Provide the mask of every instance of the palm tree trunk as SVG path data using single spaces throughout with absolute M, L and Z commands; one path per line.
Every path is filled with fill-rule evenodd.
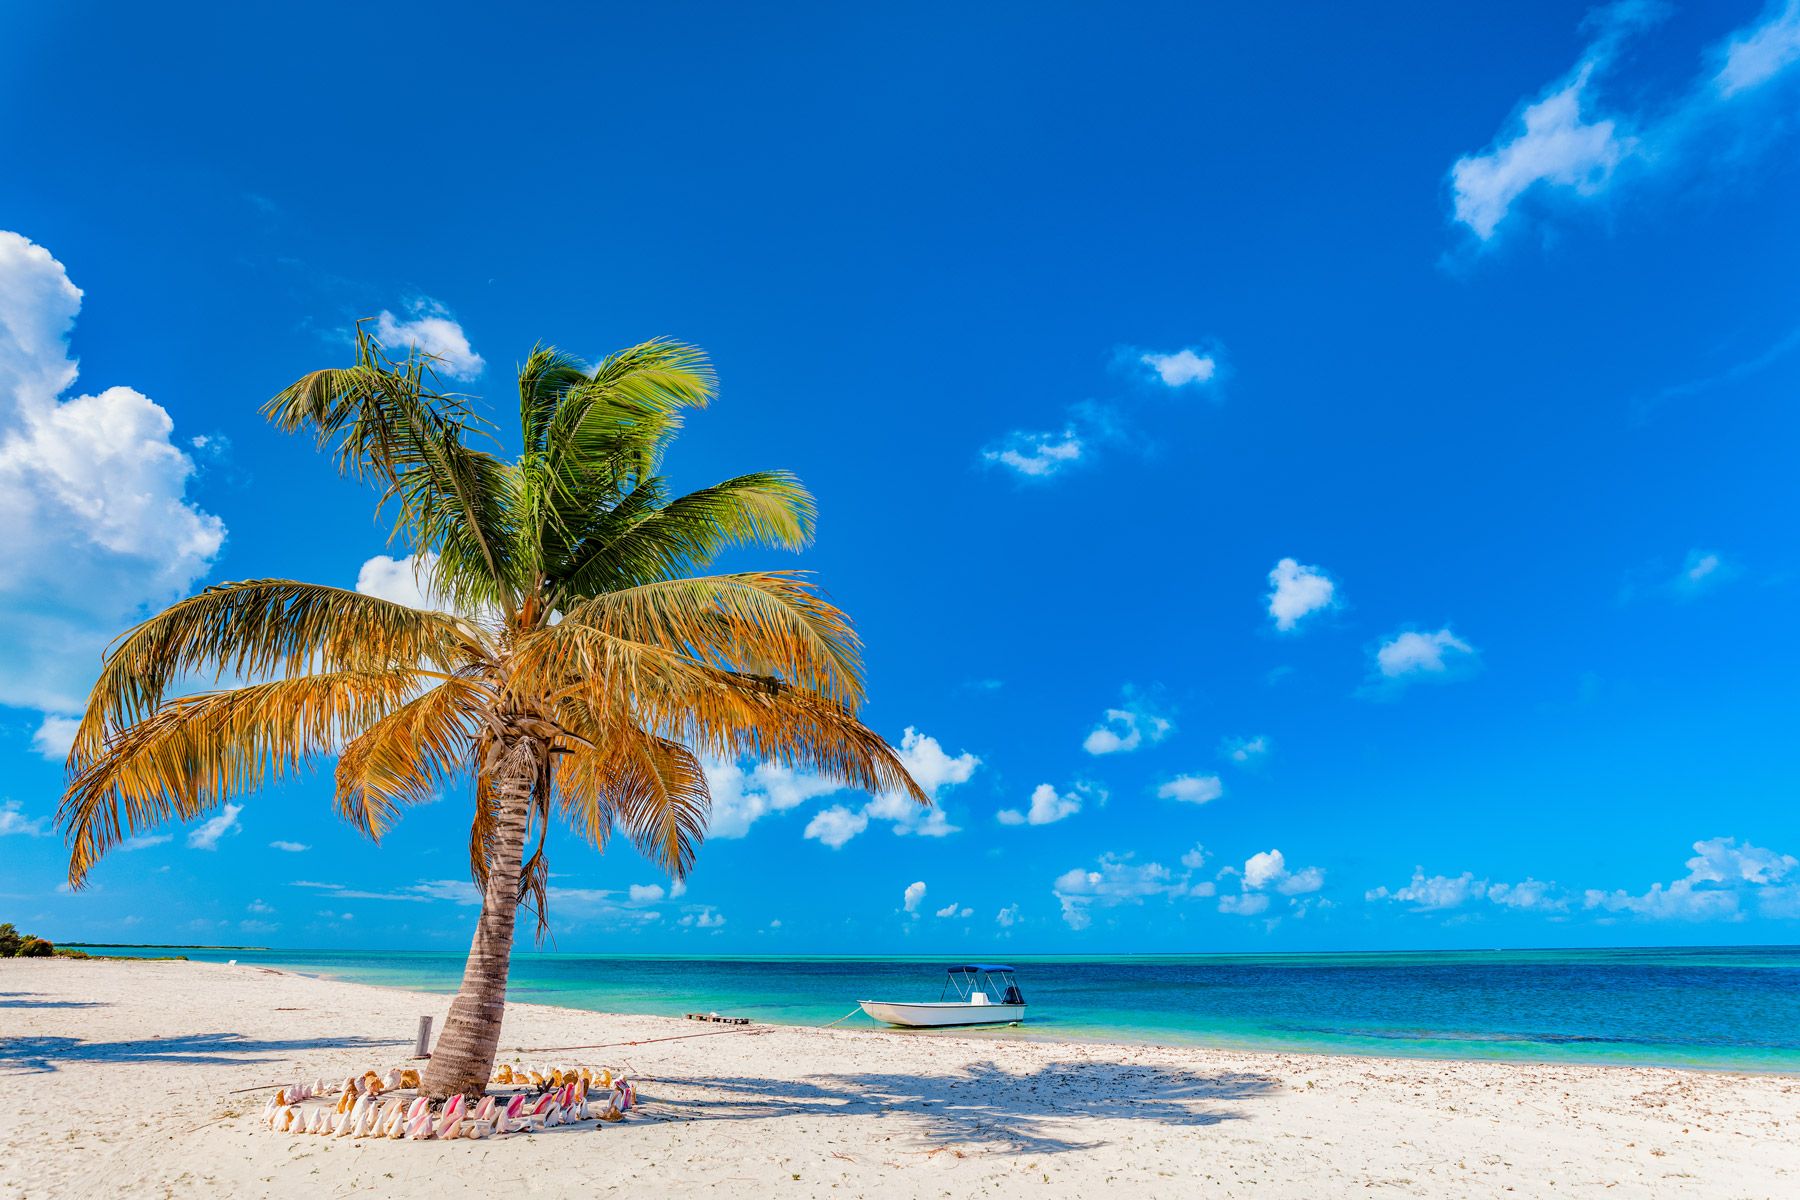
M 532 789 L 538 775 L 539 744 L 531 738 L 520 738 L 505 754 L 492 782 L 497 805 L 495 846 L 482 899 L 481 910 L 462 981 L 421 1082 L 421 1094 L 440 1100 L 458 1092 L 472 1097 L 481 1095 L 490 1079 L 499 1041 L 519 899 L 519 887 L 525 842 L 532 809 Z

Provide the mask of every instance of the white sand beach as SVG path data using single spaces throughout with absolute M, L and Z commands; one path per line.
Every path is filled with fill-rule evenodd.
M 94 962 L 12 959 L 0 966 L 0 1197 L 509 1196 L 631 1193 L 668 1196 L 1405 1196 L 1791 1197 L 1800 1194 L 1800 1077 L 1636 1068 L 1514 1065 L 1322 1056 L 779 1027 L 582 1052 L 522 1054 L 521 1061 L 626 1066 L 640 1083 L 643 1106 L 624 1123 L 454 1143 L 333 1140 L 272 1134 L 255 1122 L 269 1084 L 404 1065 L 418 1014 L 444 1015 L 449 997 L 312 979 L 253 967 L 174 962 Z M 512 1005 L 502 1049 L 640 1041 L 706 1032 L 693 1021 Z

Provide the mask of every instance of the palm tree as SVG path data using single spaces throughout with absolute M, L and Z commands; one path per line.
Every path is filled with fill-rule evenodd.
M 710 364 L 697 348 L 658 339 L 588 366 L 553 348 L 536 347 L 518 373 L 522 452 L 513 462 L 470 444 L 484 428 L 465 399 L 442 391 L 429 356 L 392 357 L 360 328 L 354 365 L 310 373 L 271 399 L 264 412 L 284 431 L 312 430 L 346 474 L 373 483 L 398 513 L 393 536 L 410 549 L 439 608 L 416 608 L 343 589 L 278 579 L 217 584 L 131 629 L 108 652 L 69 756 L 70 784 L 57 816 L 71 846 L 69 884 L 79 888 L 101 856 L 128 836 L 172 818 L 187 820 L 335 754 L 335 805 L 342 818 L 377 840 L 407 808 L 461 782 L 471 798 L 470 859 L 482 906 L 461 986 L 422 1082 L 433 1098 L 483 1090 L 497 1050 L 515 922 L 522 903 L 547 919 L 546 839 L 553 811 L 598 850 L 616 828 L 677 880 L 687 873 L 708 823 L 710 800 L 700 756 L 753 756 L 819 772 L 849 786 L 928 800 L 888 744 L 855 718 L 862 695 L 860 645 L 848 619 L 799 572 L 689 575 L 733 543 L 800 549 L 812 537 L 813 501 L 791 474 L 762 471 L 673 498 L 658 467 L 686 409 L 706 405 L 715 388 Z M 210 676 L 216 689 L 179 695 L 189 681 Z

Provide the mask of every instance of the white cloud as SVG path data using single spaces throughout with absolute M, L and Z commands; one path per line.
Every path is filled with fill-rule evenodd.
M 1252 892 L 1249 893 L 1226 894 L 1219 897 L 1217 907 L 1219 912 L 1233 915 L 1250 916 L 1258 915 L 1266 911 L 1270 903 L 1268 895 Z
M 871 798 L 857 814 L 839 806 L 826 812 L 845 814 L 821 821 L 828 813 L 820 813 L 807 828 L 805 836 L 824 841 L 835 848 L 867 828 L 871 820 L 888 821 L 896 834 L 943 838 L 961 828 L 951 824 L 939 800 L 940 791 L 969 781 L 981 760 L 971 752 L 951 756 L 936 739 L 908 726 L 897 749 L 900 760 L 916 783 L 934 802 L 926 809 L 904 792 L 882 793 Z
M 739 838 L 745 836 L 753 824 L 765 815 L 787 811 L 811 799 L 845 790 L 840 785 L 816 775 L 768 762 L 758 763 L 747 773 L 739 764 L 706 759 L 702 764 L 713 800 L 708 838 Z
M 1415 912 L 1445 911 L 1484 901 L 1498 906 L 1523 910 L 1564 911 L 1569 905 L 1556 885 L 1531 878 L 1515 883 L 1491 881 L 1466 871 L 1457 876 L 1425 875 L 1422 867 L 1416 867 L 1409 883 L 1394 890 L 1384 886 L 1365 891 L 1365 899 L 1372 902 L 1385 901 L 1410 905 Z
M 838 805 L 821 811 L 813 816 L 805 828 L 803 836 L 808 839 L 817 840 L 834 849 L 838 849 L 867 828 L 869 823 L 868 817 Z
M 1216 361 L 1211 354 L 1197 354 L 1193 349 L 1184 348 L 1172 353 L 1143 353 L 1139 362 L 1151 368 L 1164 385 L 1173 388 L 1210 381 L 1216 373 Z
M 28 818 L 23 814 L 21 802 L 9 799 L 0 802 L 0 836 L 17 835 L 35 837 L 49 836 L 48 819 L 44 817 Z
M 726 918 L 711 906 L 701 906 L 696 910 L 681 917 L 678 923 L 683 926 L 704 929 L 718 929 L 726 923 Z
M 151 848 L 171 842 L 174 836 L 170 834 L 144 834 L 127 838 L 118 845 L 117 852 L 129 853 Z
M 653 884 L 647 885 L 631 884 L 628 889 L 628 895 L 630 903 L 639 905 L 657 903 L 665 897 L 665 890 L 661 885 Z
M 184 492 L 196 466 L 172 441 L 173 423 L 165 410 L 128 386 L 62 399 L 77 373 L 66 344 L 83 296 L 47 250 L 17 234 L 0 230 L 0 528 L 7 529 L 7 552 L 0 559 L 0 621 L 8 630 L 8 651 L 0 668 L 0 703 L 64 716 L 80 710 L 106 644 L 147 610 L 180 597 L 208 568 L 226 536 L 222 522 L 188 503 Z
M 1598 9 L 1588 22 L 1594 37 L 1569 73 L 1546 89 L 1484 152 L 1459 158 L 1449 173 L 1454 217 L 1483 242 L 1490 241 L 1529 197 L 1592 202 L 1629 177 L 1640 181 L 1745 152 L 1754 142 L 1780 134 L 1783 123 L 1743 101 L 1800 62 L 1800 0 L 1777 0 L 1755 24 L 1735 32 L 1705 55 L 1718 66 L 1669 96 L 1647 95 L 1635 110 L 1604 111 L 1599 84 L 1617 62 L 1624 39 L 1660 19 L 1667 9 L 1649 0 L 1626 0 Z
M 1265 736 L 1259 735 L 1254 737 L 1227 739 L 1222 745 L 1222 754 L 1232 762 L 1239 765 L 1250 765 L 1266 757 L 1271 748 L 1269 741 Z
M 282 840 L 276 840 L 269 844 L 271 848 L 288 853 L 297 853 L 304 852 L 310 849 L 309 845 L 292 841 Z
M 1271 589 L 1268 599 L 1268 613 L 1273 619 L 1277 630 L 1285 632 L 1294 630 L 1302 619 L 1312 613 L 1332 607 L 1335 602 L 1336 584 L 1317 566 L 1302 566 L 1293 557 L 1282 558 L 1267 576 Z
M 1157 790 L 1158 797 L 1199 805 L 1207 803 L 1222 796 L 1223 788 L 1221 779 L 1215 775 L 1200 776 L 1183 774 L 1162 783 Z
M 189 832 L 187 838 L 189 848 L 210 851 L 216 849 L 219 841 L 228 834 L 240 831 L 239 815 L 243 806 L 227 803 L 221 808 L 220 812 Z
M 1046 783 L 1037 786 L 1032 793 L 1028 809 L 1024 812 L 1014 809 L 1002 810 L 996 815 L 1000 823 L 1008 825 L 1043 825 L 1058 822 L 1079 812 L 1082 806 L 1082 794 L 1091 790 L 1087 785 L 1077 785 L 1076 789 L 1060 794 L 1052 784 Z
M 1153 710 L 1142 701 L 1134 698 L 1128 689 L 1125 706 L 1106 710 L 1102 720 L 1084 739 L 1083 748 L 1088 754 L 1097 756 L 1135 751 L 1146 743 L 1154 744 L 1163 740 L 1174 728 L 1171 721 Z
M 952 918 L 959 917 L 965 920 L 973 915 L 973 909 L 966 906 L 961 906 L 956 902 L 952 902 L 948 905 L 935 911 L 935 915 L 940 918 Z
M 256 914 L 269 914 L 275 912 L 274 908 L 259 898 L 252 901 L 247 907 L 247 911 Z
M 1790 878 L 1800 882 L 1800 859 L 1722 836 L 1693 843 L 1695 855 L 1686 862 L 1689 874 L 1668 884 L 1655 883 L 1643 894 L 1632 894 L 1620 889 L 1609 892 L 1591 888 L 1584 893 L 1584 907 L 1660 920 L 1740 920 L 1745 899 L 1756 900 L 1766 915 L 1784 916 L 1791 905 L 1793 887 L 1781 885 Z
M 451 602 L 435 585 L 436 555 L 428 550 L 420 554 L 394 558 L 387 555 L 377 555 L 365 561 L 359 569 L 355 585 L 357 592 L 414 608 L 441 611 L 454 611 Z
M 1723 62 L 1713 80 L 1721 96 L 1728 98 L 1766 83 L 1800 60 L 1800 0 L 1786 0 L 1785 4 L 1778 2 L 1770 5 L 1768 18 L 1760 24 L 1738 32 L 1728 42 L 1723 57 Z
M 1405 631 L 1393 636 L 1378 648 L 1375 655 L 1376 670 L 1382 679 L 1396 683 L 1430 679 L 1445 680 L 1460 678 L 1474 668 L 1478 661 L 1476 649 L 1444 627 L 1432 633 Z
M 1003 466 L 1026 478 L 1043 479 L 1053 476 L 1078 463 L 1082 458 L 1086 448 L 1083 439 L 1071 425 L 1058 432 L 1039 432 L 1015 431 L 1000 442 L 982 451 L 982 457 L 986 462 Z
M 904 911 L 908 913 L 916 913 L 927 891 L 927 886 L 924 881 L 916 881 L 905 887 L 903 895 L 903 903 Z
M 66 759 L 71 749 L 81 721 L 77 717 L 46 714 L 33 735 L 33 747 L 42 757 L 54 761 L 61 761 Z
M 1596 64 L 1587 62 L 1557 88 L 1523 110 L 1516 132 L 1484 153 L 1459 159 L 1451 171 L 1455 218 L 1484 240 L 1491 238 L 1516 200 L 1537 185 L 1567 188 L 1579 196 L 1594 196 L 1605 186 L 1625 155 L 1634 149 L 1634 139 L 1621 135 L 1614 120 L 1585 121 L 1581 108 Z
M 435 369 L 449 378 L 469 380 L 480 374 L 485 365 L 483 358 L 473 350 L 464 331 L 442 304 L 425 297 L 408 303 L 409 319 L 402 320 L 389 310 L 382 310 L 377 319 L 375 336 L 390 353 L 401 353 L 414 348 L 439 359 Z
M 999 910 L 996 916 L 996 924 L 1002 928 L 1011 928 L 1018 922 L 1020 910 L 1018 903 L 1014 903 Z
M 1093 908 L 1109 908 L 1127 904 L 1140 904 L 1151 898 L 1211 897 L 1216 887 L 1209 881 L 1193 881 L 1192 874 L 1205 859 L 1204 850 L 1199 845 L 1181 856 L 1182 871 L 1177 872 L 1157 862 L 1137 863 L 1131 855 L 1103 854 L 1094 868 L 1069 870 L 1056 878 L 1051 889 L 1061 905 L 1063 919 L 1073 930 L 1082 930 L 1091 926 Z
M 1279 848 L 1251 855 L 1241 870 L 1242 888 L 1249 892 L 1271 889 L 1283 895 L 1294 896 L 1314 893 L 1323 887 L 1325 872 L 1314 865 L 1290 871 Z

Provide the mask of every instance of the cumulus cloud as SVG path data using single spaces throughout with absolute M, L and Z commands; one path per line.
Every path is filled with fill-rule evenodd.
M 1301 898 L 1317 892 L 1324 886 L 1325 873 L 1321 867 L 1309 866 L 1294 870 L 1289 868 L 1282 850 L 1272 849 L 1251 855 L 1240 869 L 1228 867 L 1219 873 L 1221 878 L 1236 876 L 1241 887 L 1238 893 L 1220 895 L 1217 907 L 1219 912 L 1239 916 L 1256 916 L 1267 912 L 1271 906 L 1270 892 L 1288 897 L 1288 912 L 1294 915 L 1304 915 L 1307 905 L 1314 902 Z
M 292 841 L 282 840 L 277 840 L 270 843 L 270 848 L 289 853 L 301 853 L 310 849 L 309 845 Z
M 1384 901 L 1409 905 L 1416 912 L 1433 912 L 1455 909 L 1472 902 L 1488 902 L 1502 907 L 1531 910 L 1562 911 L 1569 903 L 1559 894 L 1555 884 L 1529 878 L 1517 883 L 1495 882 L 1466 871 L 1459 876 L 1425 875 L 1422 867 L 1416 867 L 1409 883 L 1393 890 L 1383 885 L 1365 892 L 1365 900 L 1373 902 Z
M 1404 631 L 1392 636 L 1378 647 L 1374 656 L 1374 669 L 1378 682 L 1391 691 L 1415 681 L 1448 681 L 1464 678 L 1478 668 L 1479 660 L 1476 649 L 1446 627 L 1434 632 Z
M 815 798 L 843 791 L 841 785 L 813 774 L 772 763 L 759 763 L 747 771 L 737 763 L 707 760 L 702 763 L 712 800 L 708 838 L 740 838 L 746 835 L 754 823 L 766 815 L 787 811 Z
M 51 253 L 18 234 L 0 230 L 0 528 L 7 529 L 7 553 L 0 557 L 0 621 L 8 629 L 8 651 L 0 667 L 0 704 L 67 716 L 80 709 L 107 642 L 147 612 L 179 597 L 208 569 L 226 535 L 220 519 L 195 507 L 185 495 L 196 464 L 173 441 L 174 422 L 163 408 L 128 386 L 63 398 L 78 374 L 67 345 L 83 296 Z M 54 745 L 62 726 L 45 725 L 39 751 Z
M 1219 897 L 1217 907 L 1219 912 L 1233 915 L 1250 916 L 1262 914 L 1268 909 L 1270 902 L 1268 895 L 1258 893 L 1229 893 Z
M 1689 874 L 1668 884 L 1654 883 L 1645 894 L 1633 894 L 1620 889 L 1609 892 L 1590 888 L 1583 894 L 1586 908 L 1659 920 L 1742 920 L 1742 901 L 1755 900 L 1768 915 L 1785 914 L 1796 890 L 1790 879 L 1800 884 L 1800 859 L 1724 836 L 1693 843 L 1695 855 L 1686 862 Z
M 1042 825 L 1055 823 L 1081 811 L 1083 795 L 1091 792 L 1091 785 L 1079 784 L 1068 792 L 1059 793 L 1052 784 L 1042 783 L 1034 789 L 1027 809 L 1022 812 L 1016 809 L 1001 810 L 997 815 L 998 822 L 1008 825 Z
M 954 901 L 944 907 L 936 910 L 935 915 L 940 918 L 959 918 L 966 919 L 973 915 L 973 909 L 969 907 L 960 905 Z
M 24 814 L 22 803 L 16 800 L 8 799 L 0 802 L 0 836 L 16 835 L 35 837 L 49 836 L 48 818 L 44 817 L 30 818 Z
M 996 915 L 996 924 L 1002 928 L 1012 928 L 1019 920 L 1020 907 L 1015 903 L 1000 909 Z
M 704 929 L 718 929 L 726 923 L 726 918 L 711 906 L 702 906 L 681 917 L 678 923 L 683 926 Z
M 483 358 L 474 351 L 464 331 L 444 305 L 428 298 L 418 298 L 407 304 L 408 316 L 404 319 L 387 310 L 381 312 L 376 320 L 375 338 L 392 354 L 415 349 L 438 359 L 436 370 L 450 378 L 468 380 L 479 376 L 485 365 Z
M 1083 930 L 1092 925 L 1092 909 L 1142 903 L 1154 898 L 1210 897 L 1216 888 L 1210 881 L 1195 881 L 1192 874 L 1205 859 L 1204 850 L 1198 846 L 1181 857 L 1182 871 L 1173 870 L 1157 862 L 1137 863 L 1132 855 L 1103 854 L 1093 868 L 1073 868 L 1054 879 L 1052 891 L 1060 903 L 1063 918 L 1072 930 Z
M 1197 805 L 1207 803 L 1223 795 L 1222 779 L 1215 775 L 1193 775 L 1183 774 L 1168 780 L 1160 785 L 1157 790 L 1158 797 Z
M 1750 99 L 1770 92 L 1772 80 L 1793 75 L 1792 66 L 1800 57 L 1800 0 L 1776 0 L 1753 24 L 1733 33 L 1704 56 L 1716 65 L 1671 94 L 1648 94 L 1632 106 L 1608 105 L 1601 85 L 1617 65 L 1624 42 L 1658 20 L 1668 10 L 1651 0 L 1622 0 L 1593 12 L 1586 26 L 1593 36 L 1571 70 L 1528 103 L 1484 151 L 1457 159 L 1449 174 L 1454 218 L 1482 242 L 1491 241 L 1527 199 L 1569 203 L 1592 202 L 1627 179 L 1640 181 L 1681 172 L 1728 155 L 1739 155 L 1780 132 L 1782 122 L 1769 119 Z
M 803 835 L 806 839 L 816 840 L 833 849 L 840 848 L 866 829 L 869 823 L 868 817 L 859 812 L 853 812 L 840 804 L 817 812 L 804 828 Z
M 219 813 L 190 831 L 186 837 L 189 848 L 210 851 L 216 849 L 221 838 L 240 831 L 239 815 L 243 806 L 228 803 L 223 805 Z
M 1323 885 L 1324 871 L 1317 867 L 1307 867 L 1291 872 L 1280 849 L 1272 849 L 1252 855 L 1242 867 L 1241 878 L 1244 890 L 1254 891 L 1270 888 L 1285 895 L 1298 895 L 1318 891 Z
M 408 555 L 397 559 L 386 555 L 377 555 L 365 561 L 359 570 L 355 585 L 357 592 L 414 608 L 447 612 L 455 610 L 452 603 L 435 585 L 437 556 L 429 551 L 414 555 Z
M 1137 697 L 1128 689 L 1123 707 L 1107 709 L 1102 719 L 1084 739 L 1083 748 L 1088 754 L 1097 756 L 1135 751 L 1145 744 L 1156 744 L 1173 732 L 1173 722 Z
M 1172 353 L 1147 352 L 1140 355 L 1139 362 L 1148 367 L 1165 386 L 1176 388 L 1209 382 L 1214 378 L 1218 366 L 1212 354 L 1198 353 L 1193 348 L 1183 348 Z
M 33 735 L 33 747 L 42 757 L 54 761 L 61 761 L 66 759 L 72 747 L 80 722 L 78 717 L 46 714 Z
M 630 903 L 638 905 L 653 904 L 662 900 L 665 895 L 665 890 L 661 885 L 655 884 L 644 885 L 633 884 L 628 886 L 628 897 Z
M 818 814 L 808 825 L 804 836 L 837 848 L 867 829 L 872 820 L 887 821 L 895 834 L 942 837 L 959 831 L 959 827 L 951 824 L 939 800 L 940 791 L 969 781 L 981 760 L 970 751 L 951 756 L 936 739 L 908 726 L 896 752 L 911 776 L 934 803 L 927 809 L 902 792 L 882 793 L 871 798 L 858 812 L 839 805 Z
M 1307 615 L 1330 608 L 1335 604 L 1336 584 L 1320 567 L 1304 566 L 1291 557 L 1281 559 L 1268 575 L 1270 587 L 1267 610 L 1278 631 L 1291 632 Z
M 927 886 L 924 881 L 916 881 L 905 887 L 903 895 L 903 910 L 908 913 L 916 913 L 927 891 Z
M 1048 479 L 1079 463 L 1087 449 L 1082 437 L 1072 425 L 1058 431 L 1015 431 L 999 442 L 983 450 L 982 457 L 987 463 L 1004 467 L 1027 479 Z

